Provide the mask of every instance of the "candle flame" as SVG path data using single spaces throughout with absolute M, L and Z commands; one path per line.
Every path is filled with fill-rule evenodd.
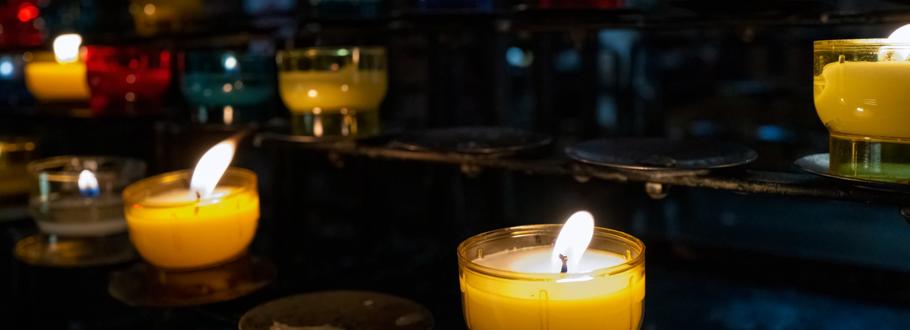
M 568 218 L 558 236 L 551 257 L 551 263 L 555 272 L 561 272 L 563 269 L 563 256 L 566 260 L 567 272 L 570 273 L 577 269 L 579 264 L 593 237 L 594 229 L 594 218 L 588 211 L 578 211 Z
M 910 23 L 897 29 L 888 37 L 889 41 L 910 42 Z
M 64 34 L 55 38 L 53 42 L 53 49 L 56 60 L 60 63 L 71 63 L 79 60 L 80 47 L 82 43 L 82 37 L 78 34 Z
M 209 149 L 200 159 L 195 168 L 191 178 L 190 189 L 196 196 L 203 198 L 211 196 L 221 178 L 226 171 L 233 157 L 236 146 L 233 141 L 229 140 L 220 143 Z
M 78 177 L 77 182 L 77 186 L 81 195 L 85 197 L 98 197 L 100 194 L 99 184 L 97 179 L 93 172 L 86 169 L 81 171 Z

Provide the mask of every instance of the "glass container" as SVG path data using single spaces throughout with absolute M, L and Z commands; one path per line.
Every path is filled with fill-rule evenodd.
M 474 236 L 462 242 L 457 248 L 463 309 L 468 328 L 474 330 L 513 329 L 536 330 L 619 329 L 640 329 L 645 289 L 644 244 L 636 238 L 623 232 L 597 227 L 586 254 L 610 255 L 617 261 L 607 267 L 579 273 L 530 273 L 492 267 L 482 264 L 482 260 L 501 253 L 509 254 L 528 249 L 545 249 L 548 255 L 563 225 L 547 225 L 520 226 L 495 230 Z
M 207 9 L 214 18 L 216 13 L 212 12 L 211 8 L 206 8 L 206 3 L 202 0 L 130 0 L 129 11 L 133 18 L 135 29 L 138 35 L 145 36 L 152 36 L 157 34 L 176 33 L 188 28 L 192 23 L 205 15 Z
M 23 72 L 25 64 L 22 54 L 0 54 L 0 90 L 4 91 L 0 95 L 0 105 L 8 109 L 7 111 L 13 111 L 20 112 L 24 109 L 20 108 L 32 105 L 34 101 L 26 86 Z
M 27 237 L 17 242 L 15 252 L 18 259 L 34 264 L 53 266 L 81 266 L 122 262 L 133 258 L 134 254 L 125 235 L 126 225 L 124 219 L 121 192 L 126 185 L 144 176 L 147 167 L 143 161 L 134 159 L 102 156 L 61 156 L 30 162 L 27 169 L 32 182 L 32 191 L 29 204 L 29 209 L 42 234 Z
M 192 108 L 192 116 L 195 121 L 203 123 L 217 123 L 229 124 L 259 121 L 269 117 L 270 103 L 274 101 L 275 94 L 275 69 L 272 57 L 253 53 L 246 53 L 231 51 L 192 51 L 181 56 L 181 66 L 182 76 L 181 89 L 187 101 Z
M 161 114 L 164 97 L 171 79 L 171 55 L 169 51 L 146 49 L 131 47 L 86 46 L 86 63 L 88 84 L 91 92 L 90 104 L 94 114 Z
M 123 193 L 125 212 L 131 240 L 141 256 L 154 266 L 165 269 L 200 269 L 217 265 L 234 259 L 244 254 L 255 233 L 259 216 L 259 199 L 257 191 L 257 176 L 250 170 L 230 167 L 221 179 L 212 195 L 199 197 L 188 189 L 192 171 L 186 170 L 167 173 L 141 180 L 126 188 Z
M 319 137 L 326 136 L 365 136 L 377 134 L 379 130 L 379 106 L 387 92 L 386 50 L 381 47 L 318 47 L 278 52 L 276 59 L 279 67 L 279 90 L 281 98 L 291 113 L 293 130 L 296 134 Z
M 59 61 L 53 52 L 47 51 L 25 53 L 24 57 L 25 61 L 25 80 L 28 91 L 39 101 L 45 103 L 83 103 L 89 99 L 89 90 L 86 78 L 86 66 L 84 60 L 84 51 L 80 51 L 78 58 L 70 62 Z
M 910 127 L 906 123 L 910 122 L 910 112 L 905 107 L 910 104 L 910 96 L 905 89 L 910 82 L 910 42 L 897 42 L 884 39 L 855 39 L 851 40 L 823 40 L 814 42 L 814 101 L 818 116 L 829 131 L 830 172 L 836 175 L 891 182 L 907 182 L 910 178 Z
M 9 0 L 0 5 L 0 26 L 2 26 L 2 30 L 0 34 L 0 47 L 8 48 L 25 47 L 33 47 L 40 46 L 44 40 L 43 36 L 44 32 L 44 20 L 42 17 L 42 11 L 39 7 L 37 1 L 19 0 Z

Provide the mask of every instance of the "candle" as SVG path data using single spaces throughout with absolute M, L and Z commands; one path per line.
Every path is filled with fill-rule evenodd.
M 127 184 L 143 176 L 145 172 L 145 163 L 139 160 L 112 157 L 76 156 L 60 156 L 36 161 L 29 164 L 28 168 L 34 187 L 30 202 L 30 211 L 42 233 L 67 237 L 102 237 L 124 233 L 126 229 L 120 192 Z
M 887 39 L 824 40 L 815 42 L 814 49 L 815 60 L 814 91 L 815 106 L 819 117 L 830 132 L 830 166 L 832 173 L 843 175 L 890 181 L 910 179 L 910 166 L 906 165 L 905 155 L 910 153 L 910 128 L 905 124 L 910 118 L 910 113 L 904 110 L 910 103 L 910 97 L 905 90 L 910 81 L 910 45 L 909 26 L 896 31 Z
M 30 161 L 36 147 L 35 141 L 27 138 L 0 138 L 0 201 L 7 199 L 19 199 L 16 197 L 22 197 L 21 202 L 29 192 L 30 182 L 26 166 L 29 161 Z
M 275 92 L 274 62 L 271 57 L 250 53 L 238 53 L 230 51 L 217 52 L 213 51 L 193 51 L 182 56 L 181 67 L 183 72 L 181 88 L 189 104 L 194 108 L 193 119 L 199 122 L 218 122 L 226 124 L 249 122 L 267 118 L 269 114 L 269 104 L 274 100 Z
M 80 47 L 82 40 L 78 34 L 65 34 L 57 37 L 53 44 L 54 52 L 37 52 L 26 56 L 25 77 L 27 88 L 38 101 L 48 102 L 63 101 L 77 102 L 86 100 L 89 96 L 89 91 L 86 79 L 86 67 L 80 56 Z
M 537 329 L 560 330 L 585 329 L 638 329 L 641 322 L 644 294 L 644 245 L 629 234 L 593 226 L 593 218 L 586 212 L 579 212 L 572 216 L 565 226 L 551 225 L 536 225 L 507 228 L 474 236 L 463 242 L 458 249 L 461 287 L 465 317 L 469 329 L 476 330 L 509 329 Z M 561 228 L 563 232 L 556 239 L 556 234 Z
M 387 77 L 385 59 L 385 49 L 377 47 L 354 47 L 350 48 L 313 48 L 279 52 L 276 57 L 279 67 L 279 92 L 282 100 L 291 112 L 293 129 L 297 134 L 316 136 L 347 136 L 376 134 L 379 130 L 378 108 L 387 91 Z
M 213 147 L 203 156 L 192 175 L 186 170 L 162 174 L 138 182 L 124 189 L 125 211 L 131 240 L 142 257 L 155 266 L 172 269 L 201 268 L 229 261 L 244 254 L 255 233 L 259 215 L 259 198 L 256 189 L 256 175 L 248 169 L 227 168 L 234 151 L 234 142 L 226 141 Z
M 163 99 L 171 80 L 171 56 L 169 51 L 146 49 L 133 47 L 87 46 L 85 58 L 87 78 L 91 95 L 90 105 L 94 113 L 99 114 L 107 113 L 118 114 L 158 114 L 162 112 Z

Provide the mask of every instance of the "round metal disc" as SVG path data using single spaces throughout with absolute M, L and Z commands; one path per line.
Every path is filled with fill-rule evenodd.
M 577 161 L 594 165 L 629 170 L 651 171 L 664 170 L 697 170 L 723 168 L 744 165 L 754 161 L 758 156 L 756 152 L 744 146 L 732 143 L 712 141 L 687 141 L 653 138 L 615 138 L 586 141 L 567 148 L 565 152 L 571 158 Z
M 26 263 L 39 266 L 56 267 L 78 267 L 108 265 L 125 262 L 135 259 L 136 255 L 126 234 L 102 237 L 83 237 L 77 238 L 40 234 L 36 234 L 24 238 L 18 241 L 15 246 L 14 251 L 16 258 Z
M 429 151 L 459 153 L 489 156 L 506 156 L 537 149 L 547 146 L 552 142 L 552 138 L 546 135 L 505 127 L 456 127 L 408 133 L 398 137 L 392 142 L 392 146 L 413 151 Z
M 136 264 L 125 270 L 113 273 L 108 287 L 109 293 L 116 299 L 129 305 L 139 306 L 171 307 L 200 305 L 231 300 L 247 295 L 266 286 L 274 280 L 276 273 L 275 266 L 266 260 L 252 256 L 246 255 L 228 263 L 204 269 L 183 271 L 179 270 L 165 270 L 143 263 Z
M 322 329 L 326 330 L 343 329 L 374 330 L 394 329 L 399 330 L 421 330 L 432 329 L 434 322 L 433 317 L 425 307 L 407 299 L 381 293 L 360 291 L 325 291 L 291 296 L 272 301 L 258 306 L 244 314 L 240 321 L 239 329 L 244 330 L 295 329 Z
M 876 190 L 898 192 L 910 192 L 910 184 L 905 184 L 893 182 L 878 181 L 862 178 L 839 175 L 830 171 L 830 155 L 827 153 L 822 153 L 804 156 L 798 159 L 794 162 L 795 166 L 803 171 L 844 182 L 851 183 L 852 185 Z

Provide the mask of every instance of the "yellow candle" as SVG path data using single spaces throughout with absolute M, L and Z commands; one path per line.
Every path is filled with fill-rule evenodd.
M 638 329 L 641 323 L 645 291 L 644 246 L 635 238 L 624 233 L 596 227 L 591 249 L 585 251 L 580 261 L 565 273 L 552 270 L 551 262 L 554 245 L 539 245 L 552 239 L 560 225 L 535 225 L 509 228 L 479 235 L 466 240 L 459 248 L 460 280 L 465 318 L 470 330 L 514 329 L 531 330 L 575 330 Z M 496 251 L 488 254 L 484 251 Z
M 293 112 L 311 112 L 317 108 L 324 112 L 337 112 L 344 108 L 356 111 L 373 111 L 377 110 L 387 90 L 387 78 L 385 70 L 374 70 L 358 71 L 352 66 L 348 66 L 337 72 L 307 71 L 291 71 L 279 73 L 280 96 L 289 109 Z
M 82 40 L 78 35 L 72 34 L 58 36 L 54 42 L 54 52 L 38 52 L 26 57 L 27 62 L 24 69 L 26 86 L 36 99 L 46 102 L 63 101 L 77 102 L 86 100 L 90 97 L 86 76 L 86 67 L 81 58 L 80 47 Z
M 819 117 L 832 133 L 848 134 L 852 135 L 900 138 L 910 138 L 910 112 L 906 108 L 910 103 L 910 95 L 907 91 L 907 87 L 910 82 L 910 62 L 902 61 L 872 62 L 853 62 L 845 61 L 826 64 L 821 74 L 815 78 L 815 104 Z
M 229 261 L 243 254 L 254 236 L 259 216 L 259 199 L 256 187 L 256 175 L 249 170 L 227 167 L 233 154 L 233 146 L 231 142 L 228 150 L 219 149 L 228 142 L 224 142 L 211 149 L 200 161 L 191 177 L 189 171 L 172 172 L 145 179 L 128 186 L 123 193 L 126 218 L 131 240 L 141 256 L 156 267 L 178 269 L 199 268 Z M 220 152 L 214 164 L 210 156 Z

